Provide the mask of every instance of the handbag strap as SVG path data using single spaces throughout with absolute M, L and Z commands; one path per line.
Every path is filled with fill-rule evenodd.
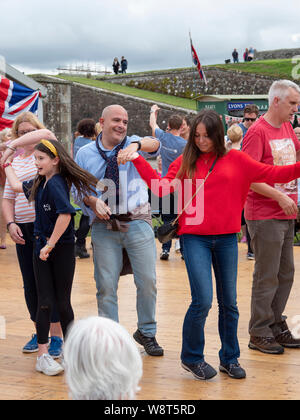
M 209 169 L 207 174 L 200 186 L 198 186 L 198 187 L 193 195 L 189 200 L 188 202 L 177 216 L 172 222 L 171 224 L 174 225 L 176 224 L 179 218 L 191 203 L 194 198 L 198 193 L 203 186 L 206 181 L 208 177 L 212 171 L 218 159 L 217 156 L 213 163 Z

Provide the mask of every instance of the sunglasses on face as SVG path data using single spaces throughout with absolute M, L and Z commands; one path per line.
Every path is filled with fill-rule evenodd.
M 255 122 L 256 120 L 256 118 L 252 118 L 247 117 L 243 119 L 245 120 L 243 121 L 248 121 Z

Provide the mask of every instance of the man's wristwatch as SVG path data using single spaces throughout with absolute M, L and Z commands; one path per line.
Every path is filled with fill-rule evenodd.
M 133 143 L 137 143 L 138 145 L 138 147 L 137 151 L 139 151 L 140 150 L 142 145 L 140 140 L 134 140 L 136 141 L 132 141 L 131 144 Z
M 9 230 L 9 226 L 12 224 L 17 224 L 13 221 L 9 221 L 11 222 L 8 222 L 6 226 L 7 228 L 7 230 Z

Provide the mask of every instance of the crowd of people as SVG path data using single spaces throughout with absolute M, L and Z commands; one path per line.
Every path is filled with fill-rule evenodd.
M 238 336 L 239 314 L 237 300 L 238 235 L 244 223 L 249 257 L 255 258 L 249 328 L 249 349 L 269 354 L 282 354 L 285 347 L 300 348 L 300 341 L 290 332 L 284 313 L 292 287 L 294 276 L 293 249 L 295 220 L 297 216 L 297 180 L 300 176 L 300 156 L 299 127 L 292 127 L 291 120 L 298 111 L 300 100 L 300 87 L 293 82 L 282 80 L 273 82 L 269 92 L 269 110 L 261 117 L 255 105 L 245 106 L 243 122 L 229 126 L 226 138 L 221 118 L 214 110 L 204 110 L 192 119 L 181 115 L 171 115 L 165 131 L 158 126 L 159 107 L 155 104 L 151 107 L 149 116 L 150 136 L 127 135 L 128 113 L 121 105 L 111 105 L 103 109 L 98 126 L 93 119 L 84 119 L 78 123 L 72 159 L 54 134 L 43 126 L 32 113 L 24 113 L 15 119 L 9 138 L 5 138 L 0 145 L 2 170 L 2 220 L 15 244 L 24 286 L 25 299 L 35 331 L 31 339 L 23 348 L 24 352 L 37 352 L 36 370 L 50 376 L 59 374 L 65 369 L 71 397 L 75 399 L 115 399 L 134 398 L 142 373 L 142 362 L 134 340 L 151 356 L 162 357 L 165 351 L 157 341 L 156 298 L 156 247 L 152 221 L 152 197 L 161 197 L 159 208 L 164 223 L 171 222 L 180 212 L 177 233 L 190 284 L 191 302 L 183 322 L 181 357 L 182 367 L 197 379 L 206 380 L 213 378 L 218 372 L 205 359 L 205 323 L 213 300 L 213 282 L 211 267 L 214 271 L 219 309 L 220 361 L 219 370 L 235 379 L 244 379 L 247 373 L 239 363 L 240 351 Z M 92 245 L 98 316 L 74 322 L 71 296 L 76 257 L 89 258 L 85 242 L 90 228 Z M 137 329 L 132 338 L 119 323 L 118 306 L 118 284 L 121 275 L 133 273 L 137 297 Z M 75 208 L 70 202 L 70 191 L 82 215 L 76 233 L 74 227 Z M 168 261 L 171 243 L 163 244 L 160 259 Z M 155 170 L 147 159 L 160 156 L 162 170 Z M 61 363 L 53 359 L 62 355 L 64 347 Z M 1 244 L 6 246 L 4 235 Z

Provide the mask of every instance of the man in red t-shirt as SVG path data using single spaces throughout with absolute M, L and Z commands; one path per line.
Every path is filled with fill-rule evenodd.
M 251 308 L 251 317 L 249 325 L 250 340 L 249 348 L 272 354 L 280 354 L 284 352 L 284 347 L 296 348 L 300 346 L 300 340 L 294 338 L 289 330 L 283 314 L 289 297 L 293 282 L 294 274 L 293 241 L 294 237 L 294 220 L 297 215 L 297 179 L 287 184 L 252 184 L 245 205 L 245 217 L 251 238 L 251 243 L 255 256 L 255 267 L 253 277 Z M 285 80 L 274 81 L 269 91 L 269 110 L 248 131 L 243 141 L 243 146 L 242 150 L 258 161 L 273 165 L 286 165 L 295 163 L 300 157 L 300 143 L 295 134 L 289 121 L 298 108 L 300 101 L 300 87 L 293 82 Z

